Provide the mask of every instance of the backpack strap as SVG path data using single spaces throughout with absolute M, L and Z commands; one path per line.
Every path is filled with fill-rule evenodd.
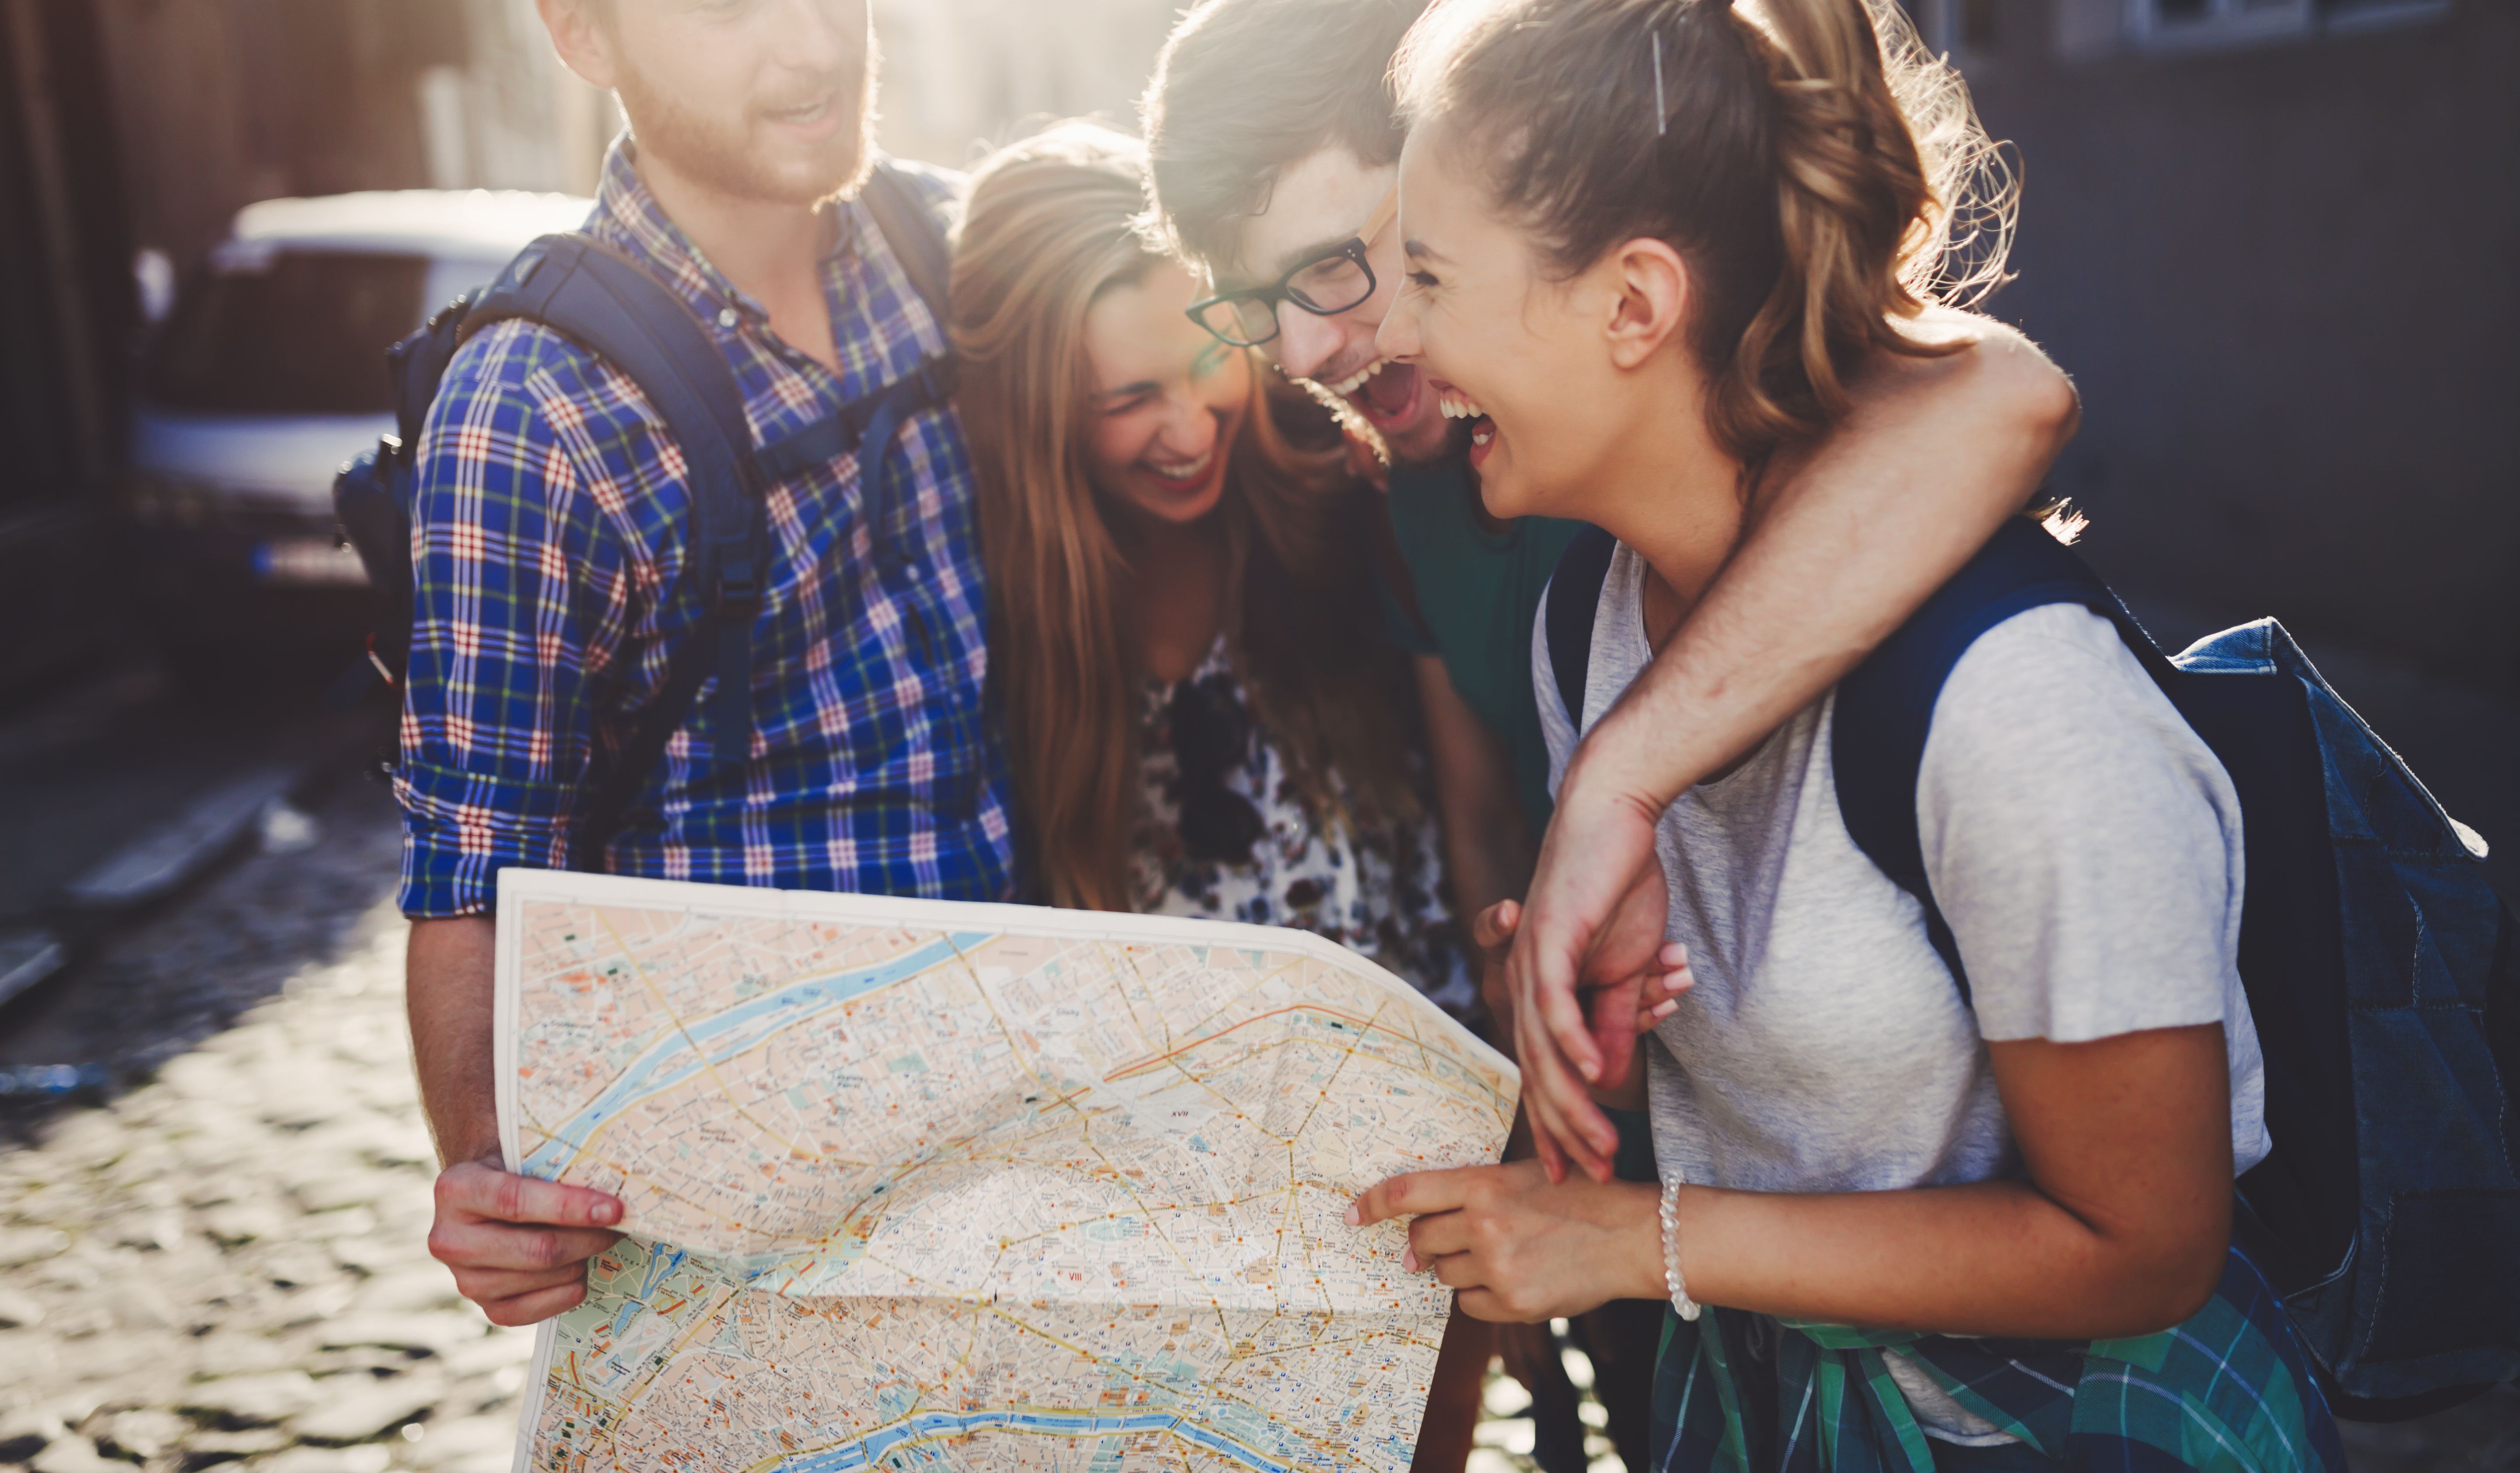
M 1599 599 L 1617 544 L 1611 534 L 1589 524 L 1578 531 L 1563 550 L 1544 596 L 1543 613 L 1546 643 L 1555 682 L 1571 727 L 1581 734 L 1591 649 Z
M 958 384 L 958 363 L 950 345 L 910 373 L 780 445 L 804 465 L 858 451 L 861 494 L 880 560 L 895 568 L 909 561 L 909 549 L 889 532 L 901 518 L 890 452 L 896 429 L 916 413 L 950 399 Z M 944 335 L 950 336 L 950 244 L 940 211 L 914 181 L 914 175 L 942 176 L 942 172 L 885 157 L 878 157 L 858 197 Z
M 1839 807 L 1851 838 L 1874 865 L 1921 903 L 1929 939 L 1950 969 L 1965 1004 L 1971 996 L 1955 939 L 1930 890 L 1917 824 L 1916 786 L 1936 702 L 1952 670 L 1980 636 L 2020 611 L 2054 603 L 2078 603 L 2109 618 L 2157 682 L 2176 672 L 2107 586 L 2080 558 L 2028 518 L 2012 518 L 1984 548 L 1837 686 L 1830 753 Z
M 899 423 L 952 397 L 958 366 L 950 350 L 925 359 L 917 370 L 772 446 L 755 448 L 741 387 L 713 336 L 685 301 L 633 259 L 584 233 L 565 233 L 537 240 L 459 318 L 466 338 L 500 321 L 520 317 L 555 329 L 630 378 L 666 424 L 686 459 L 697 526 L 692 541 L 706 623 L 670 656 L 665 682 L 572 827 L 571 851 L 597 863 L 712 674 L 719 675 L 708 703 L 716 762 L 733 767 L 748 759 L 752 728 L 750 641 L 770 574 L 763 499 L 771 483 L 874 443 L 878 452 L 861 458 L 865 505 L 876 528 L 890 526 L 896 500 L 886 455 Z M 950 249 L 944 220 L 910 178 L 914 166 L 879 158 L 860 198 L 942 331 L 949 323 Z M 882 556 L 901 560 L 887 537 Z
M 950 331 L 950 247 L 945 227 L 938 211 L 912 181 L 912 173 L 938 174 L 887 157 L 878 158 L 859 197 L 941 330 Z
M 719 676 L 708 706 L 717 762 L 734 765 L 748 759 L 751 734 L 750 643 L 768 575 L 762 489 L 742 391 L 719 346 L 686 301 L 629 257 L 583 233 L 545 237 L 527 248 L 474 305 L 464 323 L 468 337 L 499 320 L 524 317 L 562 334 L 633 379 L 684 453 L 697 523 L 692 541 L 706 621 L 670 658 L 665 687 L 642 714 L 631 738 L 573 827 L 571 852 L 599 859 L 710 674 Z
M 792 433 L 749 453 L 755 467 L 766 484 L 799 473 L 836 458 L 856 452 L 873 433 L 886 404 L 899 405 L 894 417 L 949 401 L 958 387 L 958 360 L 940 354 L 925 360 L 910 373 Z

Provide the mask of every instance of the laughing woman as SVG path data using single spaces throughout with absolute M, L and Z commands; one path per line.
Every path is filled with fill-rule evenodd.
M 1412 1216 L 1410 1267 L 1429 1267 L 1480 1317 L 1552 1318 L 1617 1297 L 1671 1297 L 1656 1401 L 1656 1469 L 2342 1469 L 2336 1433 L 2272 1291 L 2230 1242 L 2231 1179 L 2268 1153 L 2259 1045 L 2236 968 L 2242 857 L 2239 808 L 2228 777 L 2099 615 L 2052 604 L 2014 614 L 1967 647 L 1935 704 L 1914 799 L 1926 870 L 1973 992 L 1965 1003 L 1913 900 L 1856 848 L 1837 810 L 1827 694 L 1659 818 L 1671 939 L 1687 946 L 1695 987 L 1641 1045 L 1661 1187 L 1549 1179 L 1536 1163 L 1399 1178 L 1366 1194 L 1357 1221 Z M 1381 329 L 1384 352 L 1418 365 L 1469 416 L 1488 509 L 1591 521 L 1618 539 L 1597 603 L 1580 710 L 1565 709 L 1544 630 L 1535 639 L 1536 682 L 1555 767 L 1671 637 L 1741 538 L 1745 496 L 1771 453 L 1812 440 L 1844 413 L 1843 374 L 1871 350 L 1932 353 L 1930 295 L 1980 135 L 1950 75 L 1922 61 L 1887 0 L 1763 0 L 1755 15 L 1720 0 L 1446 0 L 1413 37 L 1401 68 L 1413 125 L 1400 172 L 1410 284 Z
M 1018 834 L 1033 893 L 1059 906 L 1192 915 L 1304 928 L 1370 954 L 1457 1013 L 1473 998 L 1441 890 L 1434 832 L 1415 790 L 1395 692 L 1405 688 L 1395 652 L 1380 640 L 1371 578 L 1368 493 L 1347 476 L 1340 449 L 1299 450 L 1280 431 L 1280 413 L 1318 413 L 1305 401 L 1280 405 L 1246 351 L 1223 345 L 1186 317 L 1194 283 L 1144 234 L 1145 167 L 1141 146 L 1109 130 L 1068 123 L 1001 153 L 976 171 L 952 281 L 962 415 L 976 462 L 989 590 L 992 663 L 1023 818 Z

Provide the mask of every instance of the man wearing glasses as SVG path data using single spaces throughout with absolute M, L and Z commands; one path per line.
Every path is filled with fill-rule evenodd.
M 1514 951 L 1481 979 L 1506 1044 L 1524 1066 L 1527 1093 L 1584 1088 L 1567 1041 L 1588 1038 L 1576 981 L 1615 982 L 1645 967 L 1661 941 L 1666 899 L 1652 842 L 1655 820 L 1683 790 L 1728 765 L 1842 676 L 2034 496 L 2079 419 L 2071 385 L 2030 343 L 2000 324 L 1971 320 L 1972 349 L 1948 358 L 1870 364 L 1855 381 L 1856 411 L 1826 442 L 1770 467 L 1757 491 L 1752 537 L 1645 678 L 1587 736 L 1552 800 L 1530 674 L 1534 615 L 1571 525 L 1488 517 L 1465 461 L 1466 435 L 1413 367 L 1384 361 L 1374 337 L 1402 280 L 1395 167 L 1402 140 L 1387 80 L 1394 50 L 1427 0 L 1204 0 L 1168 40 L 1145 108 L 1158 218 L 1211 284 L 1192 315 L 1223 340 L 1259 346 L 1283 372 L 1339 397 L 1388 450 L 1387 511 L 1412 588 L 1394 590 L 1393 635 L 1415 651 L 1457 908 L 1481 917 L 1481 944 Z M 1418 1468 L 1449 1472 L 1463 1465 L 1489 1340 L 1456 1321 L 1430 1399 Z M 1622 1455 L 1639 1467 L 1653 1346 L 1607 1322 L 1592 1327 L 1594 1358 Z M 1608 1139 L 1540 1131 L 1541 1154 L 1606 1177 L 1618 1152 Z M 1625 1061 L 1634 1015 L 1603 1005 L 1590 1022 L 1596 1057 Z M 1552 1448 L 1545 1415 L 1538 1453 L 1546 1468 L 1584 1466 L 1580 1427 Z M 1500 1346 L 1544 1383 L 1554 1360 L 1509 1338 Z

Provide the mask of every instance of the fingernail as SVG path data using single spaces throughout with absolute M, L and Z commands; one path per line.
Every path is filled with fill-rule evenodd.
M 622 1212 L 621 1205 L 615 1201 L 607 1200 L 596 1204 L 591 1215 L 595 1223 L 600 1226 L 608 1226 L 618 1221 Z
M 1650 1016 L 1657 1021 L 1667 1018 L 1676 1011 L 1679 1000 L 1674 998 L 1657 1004 L 1651 1011 Z
M 1402 1265 L 1405 1272 L 1416 1272 L 1420 1267 L 1413 1248 L 1404 1250 Z
M 1357 1204 L 1352 1202 L 1345 1214 L 1345 1224 L 1351 1228 L 1361 1226 L 1362 1218 L 1361 1207 Z

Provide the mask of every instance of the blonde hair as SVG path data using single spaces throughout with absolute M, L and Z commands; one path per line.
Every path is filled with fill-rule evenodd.
M 992 678 L 1002 705 L 1020 810 L 1019 842 L 1040 889 L 1058 906 L 1128 910 L 1131 830 L 1138 816 L 1137 662 L 1120 597 L 1130 570 L 1086 471 L 1084 424 L 1093 389 L 1083 336 L 1086 314 L 1101 291 L 1139 280 L 1161 259 L 1147 218 L 1145 153 L 1133 139 L 1091 124 L 1065 123 L 999 152 L 975 171 L 952 273 L 953 334 L 962 364 L 958 400 L 976 473 L 991 623 Z M 1330 775 L 1334 766 L 1360 800 L 1395 813 L 1410 812 L 1386 666 L 1374 635 L 1364 518 L 1370 510 L 1334 446 L 1300 450 L 1283 433 L 1280 416 L 1319 412 L 1255 367 L 1251 401 L 1230 454 L 1219 516 L 1227 551 L 1226 640 L 1259 717 L 1271 727 L 1308 803 L 1325 823 L 1349 819 Z
M 1930 302 L 1964 305 L 2002 282 L 2018 191 L 2003 153 L 1987 139 L 1957 71 L 1926 55 L 1896 0 L 1437 0 L 1395 60 L 1402 109 L 1414 127 L 1439 126 L 1456 158 L 1476 159 L 1496 203 L 1538 240 L 1546 266 L 1571 277 L 1621 242 L 1646 236 L 1670 242 L 1691 266 L 1693 298 L 1688 339 L 1709 379 L 1708 421 L 1719 441 L 1745 462 L 1820 434 L 1848 410 L 1847 379 L 1870 351 L 1936 357 L 1960 345 L 1923 345 L 1896 326 Z

